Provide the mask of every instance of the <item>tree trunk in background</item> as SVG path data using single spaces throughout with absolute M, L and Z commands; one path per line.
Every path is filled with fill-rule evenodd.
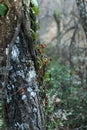
M 31 5 L 28 0 L 27 6 L 22 4 L 21 0 L 15 1 L 10 2 L 10 0 L 5 4 L 7 5 L 9 9 L 7 15 L 4 17 L 0 17 L 0 79 L 2 87 L 3 108 L 4 112 L 4 117 L 7 128 L 6 130 L 45 130 L 44 116 L 43 115 L 40 104 L 39 97 L 39 93 L 37 80 L 36 69 L 36 60 L 34 44 L 35 40 L 30 32 L 30 28 L 34 30 L 33 26 L 32 28 L 30 22 L 30 16 L 27 15 L 27 11 L 29 11 L 30 5 Z
M 85 0 L 76 0 L 76 3 L 79 11 L 81 23 L 85 33 L 86 37 L 87 40 L 87 1 Z
M 76 0 L 76 2 L 78 9 L 79 13 L 82 26 L 85 33 L 86 39 L 87 41 L 87 0 Z M 85 86 L 87 89 L 87 65 L 85 65 L 85 73 L 86 79 Z M 87 46 L 85 49 L 85 57 L 87 57 Z

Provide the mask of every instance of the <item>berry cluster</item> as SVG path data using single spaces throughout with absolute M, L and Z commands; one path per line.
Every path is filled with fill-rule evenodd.
M 47 106 L 48 102 L 48 98 L 46 94 L 46 86 L 43 81 L 44 81 L 46 76 L 45 77 L 47 69 L 47 64 L 50 60 L 51 62 L 51 58 L 49 58 L 46 54 L 45 56 L 45 52 L 46 44 L 40 43 L 42 44 L 38 44 L 36 50 L 37 48 L 37 53 L 38 57 L 37 55 L 39 67 L 38 79 L 40 88 L 40 94 L 42 102 L 43 105 Z

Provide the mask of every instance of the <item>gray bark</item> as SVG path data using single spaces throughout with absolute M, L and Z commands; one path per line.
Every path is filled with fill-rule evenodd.
M 8 81 L 5 89 L 3 90 L 5 91 L 4 102 L 5 117 L 6 123 L 8 127 L 8 130 L 20 130 L 18 129 L 23 130 L 21 129 L 28 130 L 44 130 L 44 120 L 42 112 L 39 101 L 38 85 L 36 81 L 36 75 L 34 67 L 34 63 L 28 53 L 27 47 L 22 38 L 22 36 L 18 36 L 14 45 L 12 48 L 11 56 L 10 61 L 10 66 L 9 70 Z
M 0 27 L 1 35 L 2 33 L 0 40 L 1 41 L 0 46 L 0 78 L 2 89 L 3 108 L 4 114 L 4 118 L 6 125 L 7 129 L 5 130 L 45 130 L 45 127 L 44 118 L 40 104 L 40 100 L 38 87 L 37 78 L 35 67 L 36 60 L 34 56 L 35 55 L 34 51 L 35 51 L 31 45 L 35 42 L 31 36 L 27 36 L 30 35 L 29 29 L 27 29 L 28 25 L 25 25 L 29 23 L 29 18 L 27 23 L 27 19 L 25 17 L 25 21 L 22 22 L 17 20 L 16 19 L 14 23 L 15 16 L 14 9 L 13 7 L 8 15 L 9 21 L 6 17 L 2 19 L 1 17 L 0 22 L 2 22 L 2 24 Z M 14 16 L 13 17 L 13 21 L 11 21 L 11 19 L 10 15 Z M 7 24 L 4 26 L 5 22 Z M 6 29 L 5 26 L 8 26 Z M 22 13 L 24 12 L 22 11 L 21 11 Z M 21 13 L 17 14 L 19 15 Z M 18 19 L 19 16 L 17 16 Z M 4 23 L 3 21 L 4 19 Z M 9 34 L 9 38 L 8 36 Z

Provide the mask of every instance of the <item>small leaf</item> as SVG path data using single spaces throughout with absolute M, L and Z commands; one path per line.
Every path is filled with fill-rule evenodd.
M 5 16 L 8 10 L 8 7 L 6 5 L 2 4 L 0 4 L 0 14 L 1 16 Z
M 33 0 L 31 1 L 34 6 L 38 7 L 38 3 L 37 0 Z
M 37 16 L 39 13 L 39 8 L 37 6 L 33 6 L 35 7 L 32 7 L 32 9 Z
M 36 31 L 35 33 L 31 28 L 30 30 L 34 39 L 38 38 L 37 37 Z

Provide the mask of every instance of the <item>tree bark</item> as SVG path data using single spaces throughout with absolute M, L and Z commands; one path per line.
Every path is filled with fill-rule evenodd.
M 76 2 L 78 9 L 80 17 L 81 23 L 85 33 L 86 37 L 87 40 L 87 1 L 85 0 L 76 0 Z
M 32 30 L 30 16 L 27 15 L 27 11 L 31 8 L 29 4 L 28 7 L 24 8 L 24 6 L 21 0 L 9 2 L 10 0 L 8 1 L 11 6 L 8 11 L 7 15 L 4 17 L 0 17 L 0 67 L 0 79 L 2 87 L 2 94 L 3 104 L 4 118 L 7 128 L 7 130 L 45 130 L 45 125 L 44 118 L 40 104 L 40 100 L 37 80 L 36 69 L 36 59 L 34 43 L 35 41 L 30 31 L 31 28 Z
M 76 0 L 76 2 L 78 9 L 80 17 L 81 23 L 82 26 L 86 37 L 86 42 L 87 40 L 87 0 Z M 85 85 L 84 85 L 86 89 L 87 87 L 87 66 L 85 63 L 85 80 L 86 78 Z M 87 47 L 85 47 L 85 57 L 87 57 Z M 82 83 L 83 85 L 83 80 Z

